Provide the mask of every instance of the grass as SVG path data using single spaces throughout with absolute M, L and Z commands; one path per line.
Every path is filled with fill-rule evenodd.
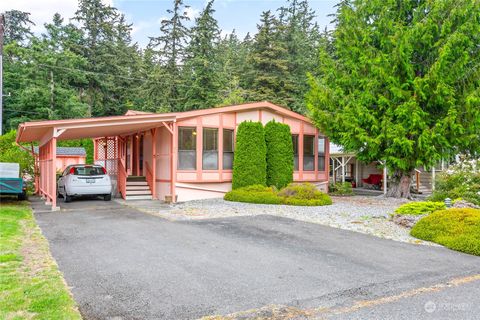
M 452 209 L 437 211 L 421 219 L 411 230 L 411 235 L 420 239 L 435 242 L 451 249 L 475 255 L 480 256 L 480 210 L 468 208 L 454 208 Z
M 0 319 L 81 319 L 80 314 L 57 266 L 50 254 L 47 241 L 42 235 L 39 228 L 36 224 L 27 202 L 6 202 L 2 200 L 0 211 Z

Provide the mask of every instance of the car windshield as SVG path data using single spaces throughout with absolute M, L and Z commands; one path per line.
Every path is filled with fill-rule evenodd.
M 74 175 L 85 176 L 89 176 L 104 175 L 104 173 L 102 167 L 96 166 L 83 166 L 81 167 L 74 167 Z

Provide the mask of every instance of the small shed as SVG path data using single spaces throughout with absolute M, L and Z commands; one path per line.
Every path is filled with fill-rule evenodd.
M 86 152 L 85 148 L 81 147 L 57 147 L 56 162 L 56 172 L 63 171 L 68 165 L 81 164 L 86 164 Z M 34 149 L 35 154 L 38 158 L 39 147 L 35 146 Z

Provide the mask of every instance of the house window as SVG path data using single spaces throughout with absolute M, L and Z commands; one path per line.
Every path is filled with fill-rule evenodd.
M 196 170 L 196 128 L 192 127 L 178 127 L 178 170 Z
M 318 146 L 317 144 L 318 150 L 318 164 L 317 169 L 320 171 L 325 171 L 325 137 L 318 137 Z
M 304 135 L 303 156 L 303 170 L 306 171 L 314 171 L 314 160 L 315 156 L 314 149 L 314 144 L 315 136 L 309 135 Z
M 203 146 L 202 165 L 203 170 L 218 170 L 218 128 L 203 128 Z
M 233 168 L 234 150 L 234 130 L 230 129 L 223 129 L 223 169 L 227 170 Z
M 298 171 L 298 158 L 299 160 L 298 151 L 298 135 L 292 135 L 293 152 L 294 156 L 294 170 L 297 171 Z

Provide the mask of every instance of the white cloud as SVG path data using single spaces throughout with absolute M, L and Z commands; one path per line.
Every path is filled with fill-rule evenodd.
M 39 33 L 44 31 L 44 24 L 52 21 L 53 15 L 58 12 L 65 20 L 67 23 L 71 17 L 72 18 L 78 7 L 78 0 L 15 0 L 11 1 L 7 0 L 0 0 L 0 12 L 11 10 L 18 10 L 31 13 L 30 18 L 35 24 L 32 28 L 32 32 Z M 114 0 L 102 0 L 103 3 L 112 6 L 114 5 Z
M 193 7 L 189 7 L 185 9 L 185 11 L 187 16 L 190 20 L 194 20 L 195 18 L 199 16 L 201 10 Z

